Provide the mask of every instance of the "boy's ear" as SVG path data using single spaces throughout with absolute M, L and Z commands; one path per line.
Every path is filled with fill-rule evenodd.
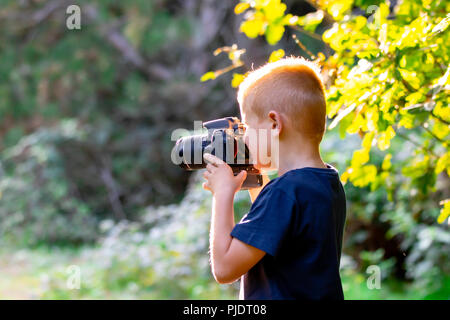
M 283 127 L 282 119 L 280 114 L 276 111 L 272 110 L 268 113 L 269 118 L 271 122 L 271 129 L 276 130 L 278 131 L 278 135 L 280 134 Z

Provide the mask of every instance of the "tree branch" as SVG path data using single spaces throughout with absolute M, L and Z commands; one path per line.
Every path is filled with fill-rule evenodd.
M 322 10 L 324 13 L 324 19 L 329 23 L 334 23 L 335 21 L 335 19 L 326 11 L 328 10 L 323 10 L 320 5 L 320 4 L 317 3 L 316 0 L 303 0 L 306 2 L 317 10 Z
M 321 36 L 315 33 L 307 31 L 302 28 L 295 25 L 290 25 L 287 27 L 290 27 L 295 30 L 300 32 L 310 37 L 322 42 L 327 46 L 328 46 L 328 44 L 324 42 Z
M 62 8 L 65 8 L 69 6 L 73 1 L 65 0 L 55 0 L 48 2 L 43 8 L 34 12 L 33 13 L 29 19 L 27 26 L 28 27 L 34 27 L 47 19 L 56 11 Z
M 120 196 L 117 184 L 112 174 L 111 169 L 110 161 L 106 157 L 102 157 L 101 161 L 103 166 L 100 170 L 100 175 L 101 179 L 105 186 L 107 190 L 109 201 L 113 212 L 117 220 L 126 219 L 126 216 L 124 212 L 122 204 L 120 200 Z
M 310 56 L 311 59 L 315 59 L 315 55 L 309 50 L 306 47 L 298 38 L 295 34 L 292 36 L 297 45 Z
M 130 64 L 144 75 L 150 78 L 155 78 L 161 80 L 167 80 L 172 77 L 172 73 L 164 66 L 160 64 L 151 63 L 137 50 L 133 46 L 117 29 L 117 26 L 110 25 L 99 29 L 100 34 L 105 37 L 109 44 L 113 46 L 123 57 L 126 62 Z M 81 8 L 90 22 L 95 22 L 98 18 L 98 12 L 94 5 L 88 5 Z
M 429 129 L 425 126 L 425 123 L 424 125 L 423 123 L 422 128 L 427 132 L 433 137 L 440 142 L 444 144 L 445 143 L 447 142 L 443 140 L 437 136 Z
M 438 157 L 432 150 L 424 147 L 424 146 L 417 142 L 409 138 L 409 137 L 398 132 L 395 134 L 403 139 L 408 141 L 413 144 L 421 150 L 424 151 L 428 152 L 434 157 Z
M 450 122 L 442 118 L 434 113 L 433 114 L 433 110 L 431 110 L 430 114 L 435 118 L 440 121 L 447 125 L 450 125 Z

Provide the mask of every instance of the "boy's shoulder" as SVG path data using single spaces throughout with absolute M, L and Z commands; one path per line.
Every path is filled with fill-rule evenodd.
M 274 257 L 283 250 L 284 239 L 290 235 L 302 233 L 310 223 L 316 227 L 332 224 L 334 220 L 329 218 L 335 207 L 343 208 L 342 212 L 345 212 L 345 202 L 337 172 L 331 169 L 307 168 L 302 168 L 289 171 L 279 177 L 269 181 L 252 204 L 250 210 L 232 230 L 231 235 L 248 244 L 264 251 Z M 326 217 L 318 222 L 319 217 Z
M 269 181 L 263 189 L 260 194 L 264 196 L 270 197 L 271 194 L 280 192 L 296 200 L 303 199 L 307 200 L 313 198 L 325 196 L 330 192 L 330 183 L 338 183 L 340 184 L 338 171 L 333 167 L 327 163 L 327 168 L 323 168 L 305 167 L 291 170 L 276 178 Z

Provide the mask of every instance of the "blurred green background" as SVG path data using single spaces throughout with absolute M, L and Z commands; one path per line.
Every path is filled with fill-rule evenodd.
M 194 120 L 209 120 L 225 116 L 239 116 L 235 86 L 239 76 L 267 61 L 272 51 L 311 58 L 323 51 L 324 69 L 338 71 L 328 74 L 328 88 L 336 80 L 349 78 L 349 74 L 338 73 L 358 64 L 346 56 L 353 48 L 358 56 L 369 39 L 354 37 L 349 49 L 342 44 L 349 40 L 337 39 L 342 48 L 331 42 L 331 47 L 322 40 L 322 34 L 333 26 L 351 24 L 347 15 L 369 18 L 371 5 L 390 10 L 389 19 L 403 26 L 425 13 L 437 19 L 448 13 L 445 1 L 412 1 L 408 8 L 402 1 L 284 1 L 286 7 L 274 23 L 280 24 L 287 14 L 306 17 L 293 28 L 269 35 L 275 28 L 254 31 L 255 23 L 240 30 L 241 23 L 257 18 L 239 13 L 252 5 L 242 0 L 243 7 L 235 8 L 239 1 L 185 0 L 74 1 L 54 0 L 0 0 L 0 299 L 238 299 L 238 283 L 223 285 L 216 284 L 210 271 L 208 249 L 211 195 L 201 188 L 201 172 L 188 173 L 171 163 L 172 131 L 178 128 L 192 129 Z M 417 77 L 434 85 L 447 75 L 432 97 L 425 92 L 413 102 L 417 104 L 434 101 L 441 127 L 424 125 L 428 118 L 421 113 L 401 115 L 418 122 L 430 132 L 416 130 L 414 126 L 395 127 L 397 135 L 388 141 L 389 159 L 379 150 L 370 151 L 370 164 L 379 171 L 364 184 L 345 170 L 350 166 L 356 168 L 354 151 L 361 147 L 361 137 L 371 130 L 385 136 L 389 126 L 349 131 L 351 119 L 328 131 L 321 146 L 324 160 L 349 176 L 345 188 L 348 204 L 341 271 L 345 299 L 450 299 L 450 235 L 447 217 L 437 221 L 445 213 L 439 203 L 449 195 L 448 155 L 448 14 L 439 33 L 432 62 L 437 70 L 435 78 Z M 76 3 L 81 9 L 81 30 L 68 30 L 66 7 Z M 248 193 L 244 191 L 236 195 L 235 212 L 237 221 L 251 208 Z M 369 289 L 367 267 L 378 265 L 381 271 L 381 289 Z M 233 45 L 247 50 L 238 56 L 212 55 L 215 49 Z M 278 1 L 256 1 L 264 17 L 282 4 Z M 416 162 L 417 144 L 436 157 L 434 162 Z M 412 72 L 433 74 L 433 70 L 408 60 L 402 67 Z M 330 89 L 329 105 L 341 104 L 346 92 L 338 88 L 342 94 Z M 426 52 L 428 46 L 418 44 L 403 50 L 412 56 Z M 72 288 L 74 270 L 80 271 L 80 288 Z M 211 81 L 199 81 L 210 70 L 216 70 Z M 364 87 L 352 93 L 355 100 L 364 94 Z M 408 87 L 402 79 L 393 78 L 390 85 L 398 83 Z M 333 67 L 333 52 L 342 53 Z M 399 32 L 391 36 L 401 40 L 405 35 Z M 231 67 L 240 73 L 227 72 Z M 408 163 L 410 170 L 401 170 Z

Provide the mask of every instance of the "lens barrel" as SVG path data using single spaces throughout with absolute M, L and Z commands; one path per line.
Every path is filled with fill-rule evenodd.
M 187 170 L 194 170 L 201 169 L 206 167 L 206 163 L 203 158 L 204 153 L 209 153 L 218 157 L 230 165 L 248 164 L 248 150 L 243 141 L 239 142 L 225 130 L 214 130 L 213 134 L 197 135 L 180 138 L 176 143 L 174 152 L 180 161 L 179 166 Z M 245 147 L 244 154 L 238 157 L 238 150 L 239 148 Z
M 172 160 L 182 168 L 189 171 L 205 168 L 207 164 L 203 158 L 204 153 L 209 153 L 221 159 L 229 165 L 233 171 L 234 175 L 238 174 L 242 170 L 247 171 L 247 177 L 241 186 L 241 190 L 245 190 L 262 186 L 263 180 L 260 171 L 253 165 L 249 150 L 243 140 L 244 128 L 238 118 L 232 117 L 227 117 L 210 121 L 203 123 L 203 127 L 208 130 L 208 134 L 203 134 L 183 137 L 178 139 L 172 151 Z

